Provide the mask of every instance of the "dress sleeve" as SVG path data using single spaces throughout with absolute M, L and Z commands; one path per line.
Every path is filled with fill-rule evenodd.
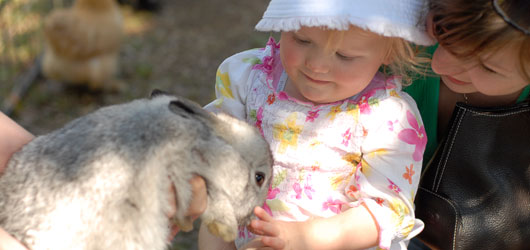
M 204 107 L 205 109 L 215 113 L 222 112 L 227 113 L 241 120 L 245 120 L 246 116 L 246 110 L 245 105 L 248 92 L 252 84 L 254 77 L 257 77 L 258 71 L 252 69 L 254 65 L 260 61 L 260 55 L 259 50 L 249 50 L 234 55 L 223 61 L 216 72 L 215 91 L 216 98 Z
M 361 113 L 361 121 L 365 136 L 361 148 L 362 156 L 355 173 L 350 180 L 346 188 L 346 193 L 353 201 L 351 205 L 363 204 L 370 212 L 376 221 L 379 232 L 379 247 L 385 249 L 400 245 L 404 250 L 405 242 L 423 230 L 423 223 L 415 218 L 414 213 L 413 201 L 419 184 L 422 162 L 422 156 L 425 149 L 427 138 L 419 112 L 412 98 L 405 93 L 395 89 L 386 89 L 387 95 L 379 99 L 371 99 L 370 109 Z

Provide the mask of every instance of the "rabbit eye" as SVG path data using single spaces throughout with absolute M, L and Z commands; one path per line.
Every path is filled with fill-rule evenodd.
M 256 182 L 260 188 L 262 186 L 265 180 L 265 174 L 261 172 L 257 172 L 255 175 L 255 178 Z

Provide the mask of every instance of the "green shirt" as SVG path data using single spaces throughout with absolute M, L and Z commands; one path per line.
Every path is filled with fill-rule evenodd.
M 427 135 L 428 140 L 424 155 L 423 165 L 427 164 L 431 159 L 439 143 L 437 134 L 438 114 L 439 89 L 440 83 L 440 77 L 433 74 L 435 73 L 429 73 L 428 76 L 422 76 L 415 80 L 414 80 L 412 84 L 404 89 L 416 102 L 422 118 Z M 520 102 L 529 96 L 530 86 L 527 86 L 519 97 L 517 102 Z M 437 46 L 437 45 L 427 48 L 427 52 L 431 55 L 433 54 Z

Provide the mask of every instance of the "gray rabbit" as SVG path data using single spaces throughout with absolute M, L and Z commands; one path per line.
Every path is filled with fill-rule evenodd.
M 177 210 L 176 220 L 183 230 L 192 230 L 191 220 L 184 216 L 191 198 L 191 188 L 188 180 L 195 174 L 202 176 L 206 182 L 208 197 L 208 207 L 201 217 L 202 223 L 207 224 L 210 231 L 228 241 L 235 239 L 238 225 L 243 225 L 249 222 L 254 207 L 264 203 L 272 175 L 272 158 L 268 145 L 254 128 L 244 122 L 223 114 L 211 114 L 189 100 L 156 91 L 149 99 L 135 100 L 129 103 L 105 107 L 72 121 L 62 128 L 48 134 L 36 138 L 13 156 L 0 180 L 0 226 L 10 233 L 31 249 L 165 249 L 169 228 L 169 222 L 165 214 L 170 209 L 168 188 L 171 180 L 177 191 Z

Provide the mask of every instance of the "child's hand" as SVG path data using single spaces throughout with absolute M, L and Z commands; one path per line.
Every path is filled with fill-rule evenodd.
M 378 234 L 376 223 L 365 206 L 359 206 L 349 209 L 340 214 L 327 218 L 314 217 L 308 220 L 301 222 L 290 222 L 275 220 L 262 208 L 256 207 L 253 212 L 260 220 L 253 220 L 248 227 L 250 231 L 256 235 L 257 239 L 249 244 L 254 244 L 251 249 L 303 249 L 307 250 L 312 249 L 362 249 L 377 246 Z M 354 223 L 344 223 L 346 222 L 356 222 Z
M 252 220 L 249 226 L 249 230 L 253 233 L 259 236 L 255 241 L 249 243 L 256 249 L 278 249 L 276 250 L 285 249 L 308 249 L 307 247 L 305 234 L 306 224 L 305 222 L 289 222 L 274 220 L 265 210 L 260 207 L 256 207 L 254 210 L 255 215 L 260 219 L 258 220 Z

